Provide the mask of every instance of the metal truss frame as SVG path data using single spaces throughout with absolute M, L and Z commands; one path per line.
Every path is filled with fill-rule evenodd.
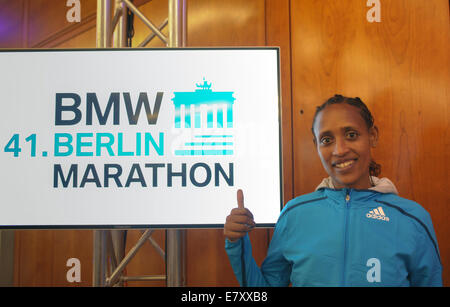
M 136 244 L 125 254 L 127 230 L 94 230 L 93 263 L 93 286 L 122 286 L 125 281 L 143 281 L 166 280 L 167 286 L 185 286 L 186 230 L 178 229 L 166 229 L 166 250 L 164 251 L 151 237 L 154 229 L 146 229 Z M 121 48 L 126 47 L 127 7 L 136 16 L 152 31 L 138 46 L 143 47 L 156 37 L 160 39 L 167 47 L 184 47 L 186 43 L 186 0 L 168 0 L 168 17 L 160 25 L 156 26 L 129 0 L 97 0 L 96 48 Z M 126 266 L 147 241 L 166 262 L 166 275 L 124 276 L 123 272 Z M 168 24 L 168 36 L 164 35 L 162 31 Z M 112 1 L 114 2 L 113 15 L 111 8 Z

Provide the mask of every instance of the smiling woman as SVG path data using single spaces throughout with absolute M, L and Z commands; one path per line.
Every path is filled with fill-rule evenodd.
M 354 98 L 350 98 L 339 95 L 335 95 L 317 108 L 313 121 L 312 130 L 314 138 L 313 140 L 324 168 L 330 176 L 334 187 L 337 188 L 342 188 L 346 187 L 351 188 L 366 189 L 374 185 L 371 176 L 378 176 L 382 167 L 372 160 L 371 152 L 371 148 L 376 146 L 378 139 L 378 129 L 374 124 L 374 120 L 371 113 L 367 107 L 358 97 Z
M 372 158 L 371 150 L 378 142 L 378 131 L 371 113 L 361 99 L 336 95 L 317 107 L 312 126 L 313 138 L 318 154 L 329 177 L 324 179 L 314 192 L 297 197 L 288 202 L 279 216 L 266 258 L 259 268 L 254 260 L 248 234 L 255 224 L 252 212 L 244 208 L 243 193 L 240 189 L 237 196 L 238 208 L 234 208 L 226 219 L 224 234 L 226 238 L 225 248 L 235 274 L 241 285 L 256 286 L 315 286 L 442 286 L 442 267 L 436 238 L 430 216 L 419 204 L 398 196 L 398 191 L 388 178 L 378 178 L 381 168 Z

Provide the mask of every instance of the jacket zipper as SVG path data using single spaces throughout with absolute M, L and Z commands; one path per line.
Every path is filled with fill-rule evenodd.
M 346 190 L 345 207 L 344 234 L 344 253 L 343 258 L 342 279 L 342 286 L 346 286 L 346 281 L 345 277 L 347 268 L 347 260 L 348 240 L 348 227 L 350 199 L 350 190 Z

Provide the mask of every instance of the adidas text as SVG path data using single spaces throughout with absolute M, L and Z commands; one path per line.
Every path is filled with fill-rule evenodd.
M 366 216 L 368 218 L 376 219 L 385 221 L 389 221 L 389 217 L 386 216 L 381 206 L 377 208 L 372 210 L 367 213 Z

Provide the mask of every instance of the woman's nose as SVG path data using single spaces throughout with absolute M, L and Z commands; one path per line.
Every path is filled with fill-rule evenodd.
M 333 150 L 333 155 L 338 156 L 343 156 L 348 153 L 349 149 L 345 140 L 343 139 L 338 139 L 340 138 L 336 139 Z

